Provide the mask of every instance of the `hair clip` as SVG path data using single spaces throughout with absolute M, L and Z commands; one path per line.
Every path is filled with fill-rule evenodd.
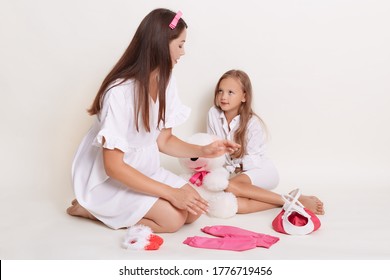
M 175 29 L 176 26 L 178 22 L 182 15 L 182 12 L 180 11 L 178 11 L 173 19 L 169 25 L 169 26 L 172 30 Z

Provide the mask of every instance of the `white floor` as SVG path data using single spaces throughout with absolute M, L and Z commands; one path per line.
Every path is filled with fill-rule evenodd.
M 33 194 L 27 191 L 23 193 L 10 192 L 2 196 L 0 208 L 2 215 L 0 226 L 0 260 L 73 260 L 77 259 L 90 260 L 114 260 L 145 259 L 167 260 L 172 259 L 191 260 L 209 259 L 254 260 L 332 260 L 336 259 L 349 260 L 381 260 L 390 259 L 390 240 L 389 189 L 384 187 L 365 186 L 350 188 L 341 187 L 336 191 L 327 191 L 324 186 L 314 191 L 326 204 L 326 215 L 321 216 L 322 227 L 315 233 L 305 236 L 289 236 L 274 232 L 270 224 L 280 210 L 276 209 L 247 215 L 239 215 L 227 220 L 215 219 L 204 216 L 193 224 L 186 226 L 175 234 L 161 234 L 165 242 L 159 250 L 138 252 L 122 249 L 120 245 L 126 230 L 112 230 L 99 223 L 80 218 L 68 216 L 65 211 L 72 198 L 71 192 L 67 190 L 62 194 Z M 192 248 L 182 243 L 185 238 L 193 235 L 208 236 L 200 231 L 203 226 L 220 224 L 237 226 L 247 229 L 280 237 L 280 241 L 269 249 L 259 248 L 240 252 Z

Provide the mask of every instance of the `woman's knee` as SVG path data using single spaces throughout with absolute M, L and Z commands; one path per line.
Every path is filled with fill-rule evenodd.
M 166 224 L 166 228 L 167 232 L 175 232 L 181 228 L 184 224 L 190 224 L 196 221 L 202 214 L 202 213 L 195 214 L 191 214 L 186 211 L 182 210 L 177 210 L 177 213 L 174 214 L 170 220 L 169 218 L 169 222 L 170 223 Z
M 187 211 L 181 210 L 176 208 L 168 202 L 164 200 L 159 199 L 153 206 L 145 216 L 144 218 L 148 219 L 154 222 L 158 227 L 160 232 L 174 232 L 180 229 L 185 223 L 188 215 Z
M 190 224 L 196 221 L 202 214 L 203 213 L 199 213 L 195 215 L 196 214 L 192 214 L 188 213 L 187 218 L 185 222 L 185 224 Z
M 164 229 L 165 232 L 172 233 L 178 231 L 186 222 L 187 224 L 187 218 L 188 214 L 187 211 L 184 211 L 176 209 L 176 211 L 170 213 L 161 225 Z

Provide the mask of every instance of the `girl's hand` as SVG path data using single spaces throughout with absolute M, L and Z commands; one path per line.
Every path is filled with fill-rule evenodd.
M 178 189 L 173 189 L 173 197 L 170 202 L 178 209 L 186 210 L 191 213 L 195 215 L 202 213 L 206 213 L 208 210 L 208 202 L 201 197 L 196 190 L 193 189 L 190 185 L 186 184 L 186 185 Z
M 202 147 L 202 150 L 204 154 L 203 157 L 217 157 L 227 153 L 231 154 L 240 149 L 240 145 L 236 143 L 226 140 L 217 140 L 208 145 Z

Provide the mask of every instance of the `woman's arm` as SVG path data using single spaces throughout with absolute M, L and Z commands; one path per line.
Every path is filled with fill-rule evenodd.
M 154 180 L 146 176 L 134 168 L 124 162 L 123 159 L 124 154 L 121 150 L 115 149 L 114 150 L 108 149 L 103 149 L 103 157 L 105 170 L 107 175 L 112 178 L 116 180 L 121 182 L 135 191 L 149 195 L 163 198 L 169 200 L 171 195 L 170 193 L 171 189 L 170 187 Z
M 190 187 L 184 187 L 177 189 L 154 180 L 146 176 L 134 168 L 124 162 L 123 159 L 124 153 L 120 150 L 116 149 L 112 150 L 103 148 L 103 157 L 106 174 L 110 177 L 124 184 L 134 191 L 148 195 L 159 197 L 168 201 L 177 208 L 189 211 L 194 214 L 197 214 L 197 211 L 207 211 L 207 203 L 204 199 L 200 197 L 198 193 Z
M 157 140 L 158 147 L 161 152 L 171 156 L 183 158 L 190 157 L 215 157 L 220 156 L 226 153 L 231 153 L 240 148 L 240 145 L 230 141 L 226 140 L 219 140 L 215 141 L 208 145 L 202 146 L 191 144 L 181 140 L 172 134 L 172 129 L 170 128 L 168 129 L 163 129 L 160 134 Z

